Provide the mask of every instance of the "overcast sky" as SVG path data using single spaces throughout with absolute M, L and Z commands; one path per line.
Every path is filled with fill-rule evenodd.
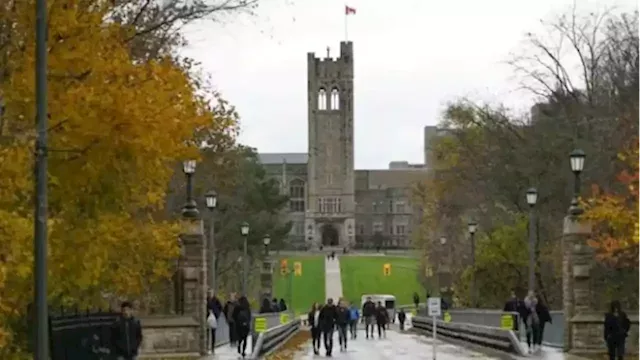
M 348 0 L 346 4 L 358 11 L 348 17 L 348 40 L 354 41 L 355 75 L 355 160 L 357 169 L 386 169 L 390 161 L 405 160 L 415 163 L 423 163 L 422 127 L 438 123 L 440 114 L 447 102 L 463 96 L 495 102 L 504 102 L 520 110 L 528 108 L 533 102 L 528 94 L 516 91 L 518 85 L 511 70 L 504 62 L 521 46 L 524 32 L 542 32 L 540 20 L 571 10 L 573 0 L 393 0 Z M 306 53 L 312 51 L 324 58 L 327 46 L 331 47 L 333 56 L 338 56 L 339 42 L 345 39 L 345 2 L 336 0 L 262 0 L 256 16 L 231 19 L 225 24 L 203 23 L 188 27 L 187 33 L 190 44 L 184 53 L 200 62 L 224 97 L 237 106 L 242 118 L 240 141 L 256 148 L 261 152 L 307 152 Z M 601 9 L 615 4 L 624 8 L 637 8 L 636 0 L 578 0 L 578 10 Z

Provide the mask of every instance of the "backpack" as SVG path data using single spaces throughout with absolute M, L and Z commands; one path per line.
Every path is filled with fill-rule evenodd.
M 238 314 L 238 321 L 239 325 L 248 327 L 249 325 L 250 320 L 250 316 L 249 312 L 245 309 L 241 309 Z

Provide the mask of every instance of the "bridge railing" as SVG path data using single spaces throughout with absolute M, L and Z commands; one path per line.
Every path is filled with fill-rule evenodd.
M 496 309 L 450 309 L 446 311 L 449 315 L 449 321 L 456 323 L 465 323 L 495 327 L 502 327 L 503 315 L 512 315 L 514 326 L 513 330 L 518 330 L 517 333 L 520 339 L 524 341 L 526 338 L 526 333 L 524 325 L 518 313 L 511 313 Z M 555 347 L 562 347 L 564 342 L 564 315 L 562 311 L 550 311 L 552 322 L 545 325 L 543 340 L 544 345 Z M 423 316 L 427 316 L 427 309 L 423 307 L 419 312 Z M 444 313 L 440 318 L 444 320 Z

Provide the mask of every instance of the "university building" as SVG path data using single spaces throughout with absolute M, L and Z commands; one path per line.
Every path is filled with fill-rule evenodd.
M 411 234 L 418 223 L 416 210 L 411 202 L 411 185 L 425 178 L 427 166 L 423 164 L 411 164 L 403 161 L 389 163 L 389 170 L 354 170 L 354 55 L 352 42 L 341 42 L 339 58 L 317 58 L 314 53 L 308 53 L 307 59 L 308 67 L 308 153 L 260 153 L 259 158 L 269 175 L 278 180 L 282 192 L 290 197 L 288 216 L 293 225 L 286 247 L 300 249 L 316 249 L 320 247 L 358 248 L 379 246 L 405 248 L 411 246 Z M 436 128 L 430 126 L 424 128 L 425 148 L 425 163 L 429 139 L 435 136 Z

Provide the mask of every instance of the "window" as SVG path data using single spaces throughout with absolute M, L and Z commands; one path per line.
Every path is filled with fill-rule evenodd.
M 342 211 L 341 200 L 342 199 L 338 198 L 336 200 L 336 211 L 337 213 L 341 213 Z
M 333 110 L 339 110 L 339 104 L 340 98 L 339 91 L 337 88 L 333 88 L 331 92 L 330 105 L 330 109 Z
M 335 199 L 333 198 L 329 198 L 327 199 L 326 200 L 326 208 L 325 212 L 330 213 L 334 213 L 335 211 Z
M 372 204 L 372 211 L 373 213 L 377 213 L 378 211 L 378 205 L 376 201 L 373 201 Z
M 319 212 L 323 212 L 324 208 L 324 203 L 322 198 L 318 198 L 317 201 L 317 211 Z
M 405 202 L 403 201 L 397 201 L 395 205 L 395 212 L 401 214 L 402 214 L 406 213 L 406 209 Z
M 362 235 L 363 233 L 364 235 L 365 228 L 363 224 L 359 224 L 358 227 L 358 234 Z
M 326 92 L 324 88 L 320 88 L 318 92 L 318 100 L 317 98 L 318 104 L 318 110 L 326 110 L 327 108 L 327 97 Z
M 373 233 L 381 233 L 383 230 L 383 223 L 380 221 L 375 221 L 372 227 Z
M 290 199 L 289 206 L 291 212 L 305 212 L 305 184 L 302 180 L 294 179 L 289 184 L 289 193 Z
M 396 225 L 395 230 L 395 234 L 398 235 L 405 235 L 406 231 L 406 225 Z
M 333 184 L 333 174 L 325 174 L 325 181 L 327 185 L 329 185 Z
M 300 222 L 295 222 L 293 227 L 292 228 L 293 235 L 302 236 L 306 235 L 305 234 L 305 230 L 304 223 Z
M 393 207 L 394 203 L 393 200 L 389 200 L 389 213 L 393 213 L 394 212 L 394 208 Z

